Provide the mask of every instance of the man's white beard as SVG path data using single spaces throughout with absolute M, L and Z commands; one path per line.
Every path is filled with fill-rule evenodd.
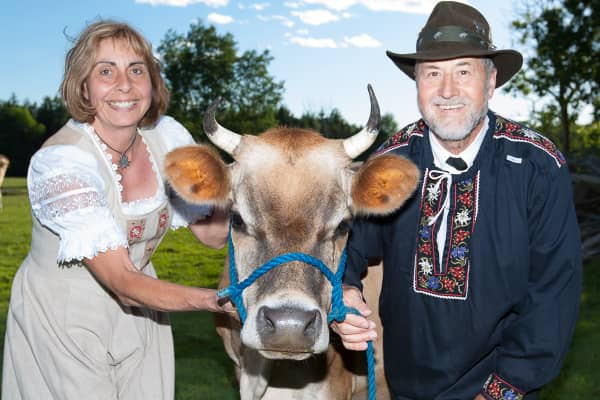
M 449 141 L 461 141 L 466 139 L 480 122 L 485 118 L 488 108 L 487 99 L 479 110 L 473 110 L 471 101 L 467 98 L 455 97 L 449 100 L 437 97 L 432 100 L 426 109 L 419 107 L 424 120 L 433 133 L 442 140 Z M 452 124 L 445 123 L 436 117 L 434 113 L 428 111 L 440 106 L 451 106 L 461 104 L 469 108 L 469 112 L 466 117 L 463 123 L 458 123 L 452 120 Z

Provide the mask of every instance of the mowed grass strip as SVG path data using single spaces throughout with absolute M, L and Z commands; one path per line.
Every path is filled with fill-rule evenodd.
M 224 352 L 222 344 L 215 331 L 212 315 L 206 312 L 171 313 L 175 345 L 176 371 L 176 400 L 220 400 L 239 399 L 238 390 L 235 384 L 233 365 Z M 541 400 L 579 400 L 600 399 L 600 390 L 597 374 L 600 369 L 600 258 L 584 265 L 584 284 L 581 309 L 574 339 L 563 369 L 558 378 L 545 388 L 540 396 Z M 28 252 L 31 234 L 31 219 L 24 178 L 7 178 L 2 186 L 4 209 L 0 213 L 0 337 L 4 337 L 6 317 L 11 282 L 15 272 Z M 198 243 L 186 228 L 168 233 L 152 259 L 161 278 L 182 284 L 205 287 L 216 287 L 227 251 L 209 249 Z M 4 342 L 0 341 L 0 350 Z

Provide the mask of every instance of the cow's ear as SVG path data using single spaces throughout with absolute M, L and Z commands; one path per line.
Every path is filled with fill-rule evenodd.
M 420 177 L 420 173 L 417 167 L 410 161 L 402 157 L 391 154 L 386 154 L 369 160 L 360 167 L 353 178 L 351 191 L 353 212 L 357 214 L 382 215 L 388 214 L 398 209 L 414 192 Z
M 230 189 L 230 178 L 229 169 L 214 150 L 207 146 L 197 145 L 191 145 L 174 149 L 166 155 L 164 167 L 167 179 L 176 192 L 186 201 L 197 204 L 209 205 L 226 206 Z

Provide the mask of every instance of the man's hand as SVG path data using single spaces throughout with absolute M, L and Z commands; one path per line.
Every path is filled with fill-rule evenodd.
M 345 320 L 341 323 L 333 322 L 331 325 L 332 330 L 338 334 L 342 340 L 343 344 L 347 349 L 360 351 L 367 349 L 367 341 L 374 340 L 378 337 L 375 330 L 375 323 L 365 318 L 372 314 L 372 312 L 364 301 L 360 292 L 356 287 L 350 286 L 343 286 L 343 299 L 346 306 L 355 308 L 360 312 L 362 316 L 348 313 Z
M 476 400 L 486 400 L 484 396 L 480 394 L 479 394 L 473 399 Z

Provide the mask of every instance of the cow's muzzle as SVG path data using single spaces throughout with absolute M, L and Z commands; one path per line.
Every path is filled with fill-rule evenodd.
M 281 356 L 281 353 L 312 353 L 321 332 L 323 322 L 320 314 L 318 310 L 305 310 L 294 307 L 283 307 L 273 308 L 266 306 L 261 306 L 257 313 L 256 320 L 256 326 L 258 334 L 263 346 L 263 352 L 274 352 Z

